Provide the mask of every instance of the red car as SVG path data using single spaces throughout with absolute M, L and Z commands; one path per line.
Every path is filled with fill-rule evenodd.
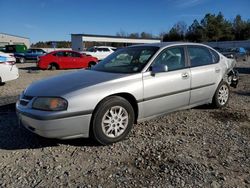
M 60 50 L 58 51 L 54 51 L 43 56 L 40 56 L 38 60 L 37 65 L 40 69 L 48 69 L 53 70 L 58 69 L 85 68 L 90 67 L 94 65 L 98 62 L 98 59 L 94 57 L 81 54 L 77 52 L 69 50 Z

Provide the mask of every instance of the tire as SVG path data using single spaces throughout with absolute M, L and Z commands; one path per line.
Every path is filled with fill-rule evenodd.
M 96 65 L 96 62 L 89 62 L 88 67 L 89 68 L 90 68 L 95 65 Z
M 50 65 L 49 63 L 48 70 L 57 70 L 58 68 L 57 64 L 55 63 L 51 63 Z
M 22 57 L 20 58 L 19 58 L 18 62 L 22 64 L 25 63 L 25 59 L 26 58 Z
M 227 82 L 223 81 L 219 84 L 219 85 L 217 89 L 213 98 L 213 106 L 216 108 L 221 108 L 227 105 L 229 100 L 230 92 L 229 86 Z
M 0 86 L 2 86 L 6 83 L 2 82 L 1 76 L 0 79 Z
M 135 117 L 133 108 L 129 102 L 125 99 L 121 97 L 117 96 L 113 96 L 106 99 L 105 99 L 98 105 L 93 115 L 92 124 L 92 135 L 97 142 L 103 145 L 106 145 L 114 143 L 123 140 L 129 133 L 133 125 L 134 119 Z

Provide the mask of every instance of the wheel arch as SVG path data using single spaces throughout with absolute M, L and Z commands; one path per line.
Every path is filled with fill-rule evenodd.
M 102 102 L 106 100 L 110 97 L 114 96 L 118 96 L 123 98 L 127 100 L 131 105 L 134 111 L 135 118 L 134 123 L 137 123 L 137 120 L 139 112 L 138 104 L 136 99 L 132 94 L 128 93 L 124 93 L 126 92 L 122 93 L 116 93 L 109 95 L 105 97 L 101 100 L 98 102 L 93 111 L 93 115 L 95 113 L 98 107 Z M 92 114 L 91 121 L 91 125 L 93 120 L 93 118 L 92 120 L 93 116 Z
M 58 63 L 56 62 L 50 62 L 49 64 L 48 62 L 48 67 L 51 65 L 55 65 L 57 69 L 60 69 L 60 67 Z

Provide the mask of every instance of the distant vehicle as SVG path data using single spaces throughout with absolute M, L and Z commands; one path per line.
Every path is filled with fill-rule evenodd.
M 17 44 L 13 45 L 6 45 L 5 48 L 4 52 L 9 54 L 13 54 L 16 59 L 16 61 L 20 63 L 24 63 L 25 59 L 24 57 L 25 53 L 27 50 L 27 46 L 23 44 Z
M 120 141 L 126 137 L 132 128 L 134 123 L 152 118 L 178 110 L 190 108 L 200 105 L 213 103 L 215 107 L 220 108 L 226 106 L 229 100 L 230 92 L 229 85 L 236 86 L 238 77 L 236 73 L 233 69 L 236 61 L 225 57 L 211 48 L 205 45 L 194 43 L 156 43 L 128 47 L 117 51 L 90 69 L 78 71 L 62 75 L 39 81 L 30 85 L 21 95 L 16 105 L 18 117 L 21 124 L 30 131 L 39 135 L 50 138 L 69 139 L 81 137 L 93 137 L 100 143 L 104 145 Z
M 18 69 L 15 64 L 16 59 L 8 54 L 1 52 L 0 53 L 0 85 L 1 85 L 5 82 L 16 79 L 19 77 Z
M 37 66 L 41 69 L 48 69 L 52 70 L 59 69 L 66 69 L 81 68 L 85 68 L 90 67 L 94 65 L 98 62 L 98 59 L 94 57 L 90 56 L 87 56 L 74 51 L 68 50 L 61 50 L 57 51 L 54 51 L 45 55 L 39 57 L 38 59 Z
M 233 48 L 221 48 L 215 47 L 217 48 L 213 48 L 215 49 L 221 53 L 228 58 L 236 59 L 237 61 L 241 60 L 246 61 L 247 59 L 248 54 L 246 49 L 241 47 Z
M 25 60 L 37 60 L 37 58 L 41 56 L 46 54 L 46 51 L 42 50 L 44 49 L 36 48 L 30 48 L 32 49 L 28 49 L 27 52 L 25 52 L 24 56 Z
M 116 48 L 107 46 L 95 46 L 91 48 L 90 48 L 83 52 L 84 53 L 88 55 L 90 55 L 97 58 L 99 61 L 102 60 L 111 54 L 115 51 L 116 51 Z
M 6 50 L 6 48 L 2 46 L 0 46 L 0 52 L 5 52 Z

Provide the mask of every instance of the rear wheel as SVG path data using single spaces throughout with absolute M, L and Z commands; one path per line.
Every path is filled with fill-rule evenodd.
M 213 100 L 213 105 L 217 108 L 221 108 L 227 105 L 227 104 L 229 100 L 229 96 L 230 92 L 229 85 L 228 86 L 227 82 L 222 81 L 219 85 L 215 93 Z
M 55 70 L 59 69 L 58 65 L 55 63 L 51 63 L 50 65 L 49 63 L 48 70 Z
M 96 62 L 89 62 L 88 67 L 89 68 L 90 68 L 95 65 L 96 65 Z
M 134 113 L 133 107 L 131 105 L 128 101 L 121 97 L 115 96 L 113 96 L 106 99 L 99 105 L 98 106 L 93 116 L 92 125 L 92 129 L 93 135 L 96 141 L 103 145 L 111 144 L 112 143 L 117 142 L 124 139 L 127 136 L 131 129 L 135 118 Z

